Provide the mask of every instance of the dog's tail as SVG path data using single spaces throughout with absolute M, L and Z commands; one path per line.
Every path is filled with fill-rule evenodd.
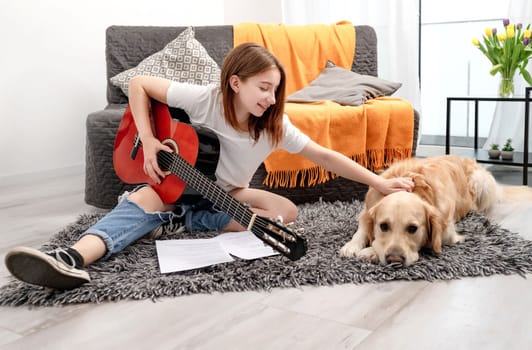
M 470 182 L 471 189 L 476 196 L 476 204 L 479 211 L 487 214 L 498 204 L 525 202 L 532 202 L 532 188 L 525 186 L 518 186 L 502 185 L 496 182 L 495 178 L 486 170 L 481 168 L 473 172 L 471 181 Z
M 474 195 L 477 208 L 478 211 L 488 214 L 492 210 L 495 205 L 499 203 L 504 199 L 505 195 L 503 188 L 500 184 L 498 184 L 492 174 L 482 167 L 479 167 L 473 171 L 469 180 L 470 190 Z

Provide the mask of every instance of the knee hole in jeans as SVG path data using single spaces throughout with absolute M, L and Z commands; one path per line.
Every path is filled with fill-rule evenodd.
M 142 187 L 137 191 L 130 194 L 128 198 L 131 202 L 135 203 L 147 213 L 161 212 L 168 211 L 172 211 L 174 205 L 164 203 L 154 189 L 150 187 Z

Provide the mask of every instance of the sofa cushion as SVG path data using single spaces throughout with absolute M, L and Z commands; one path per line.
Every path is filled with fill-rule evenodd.
M 185 82 L 202 85 L 219 82 L 220 76 L 220 69 L 218 65 L 210 56 L 200 42 L 195 39 L 194 35 L 194 31 L 192 27 L 188 27 L 173 40 L 166 45 L 163 49 L 151 55 L 143 60 L 135 67 L 127 70 L 116 75 L 110 79 L 112 84 L 121 88 L 125 95 L 128 95 L 128 83 L 131 78 L 138 75 L 143 75 L 161 77 L 181 82 Z
M 312 102 L 329 100 L 344 105 L 357 106 L 363 104 L 366 100 L 382 96 L 390 96 L 401 87 L 402 83 L 393 82 L 368 75 L 359 74 L 335 65 L 332 61 L 328 61 L 326 67 L 319 76 L 304 88 L 295 92 L 287 97 L 287 102 Z

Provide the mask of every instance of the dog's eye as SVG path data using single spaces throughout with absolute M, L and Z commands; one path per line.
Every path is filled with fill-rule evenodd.
M 383 232 L 387 232 L 389 229 L 389 225 L 386 223 L 381 223 L 380 226 L 380 230 Z
M 407 228 L 407 232 L 411 234 L 415 234 L 417 231 L 417 226 L 413 225 L 409 225 Z

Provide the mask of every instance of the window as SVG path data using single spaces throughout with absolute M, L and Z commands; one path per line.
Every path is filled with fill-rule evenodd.
M 499 83 L 498 76 L 490 76 L 491 63 L 472 43 L 472 39 L 481 37 L 487 27 L 502 28 L 502 19 L 507 17 L 510 0 L 450 0 L 443 2 L 435 2 L 428 0 L 420 0 L 421 8 L 421 42 L 420 57 L 421 111 L 422 115 L 421 134 L 421 144 L 444 144 L 446 101 L 447 96 L 495 96 Z M 466 146 L 472 144 L 474 112 L 472 105 L 464 102 L 463 104 L 453 104 L 453 118 L 451 134 L 464 141 Z M 495 104 L 483 103 L 479 108 L 479 135 L 484 138 L 489 132 Z

